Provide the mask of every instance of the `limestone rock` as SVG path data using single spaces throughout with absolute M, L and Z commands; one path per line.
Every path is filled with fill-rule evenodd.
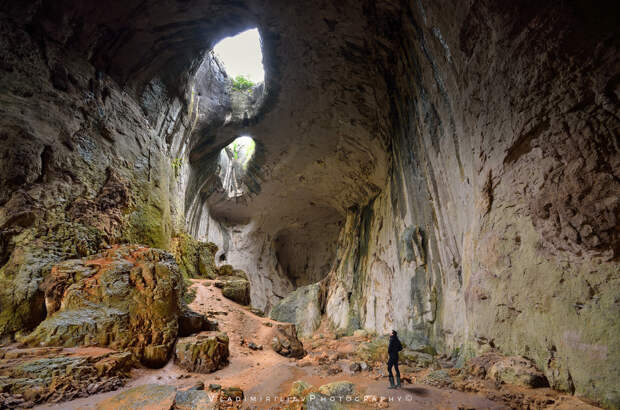
M 158 410 L 168 410 L 173 407 L 177 393 L 176 388 L 172 386 L 152 384 L 145 385 L 134 387 L 98 404 L 97 407 L 98 410 L 120 410 L 118 409 L 129 410 L 149 409 Z
M 430 385 L 435 387 L 442 388 L 449 388 L 453 385 L 453 381 L 447 370 L 441 369 L 443 370 L 438 370 L 430 372 L 422 379 L 422 383 Z
M 432 355 L 426 353 L 415 351 L 408 349 L 403 349 L 399 354 L 399 359 L 406 363 L 414 363 L 420 367 L 428 367 L 435 361 Z
M 292 386 L 289 392 L 289 396 L 298 397 L 303 397 L 305 393 L 309 390 L 313 388 L 314 387 L 310 384 L 304 381 L 300 380 L 293 382 Z
M 534 363 L 529 360 L 522 357 L 515 356 L 511 357 L 506 357 L 499 360 L 492 365 L 488 371 L 487 377 L 497 382 L 518 385 L 528 387 L 547 387 L 549 384 L 544 374 L 536 367 Z
M 46 267 L 55 260 L 55 255 L 29 247 L 14 249 L 9 259 L 0 269 L 0 341 L 11 341 L 15 332 L 28 332 L 35 328 L 46 317 L 45 300 L 45 295 L 39 288 Z
M 326 384 L 319 387 L 319 392 L 324 395 L 330 397 L 351 396 L 354 391 L 354 384 L 348 381 L 338 381 Z
M 210 320 L 204 315 L 194 311 L 185 306 L 181 312 L 179 318 L 179 337 L 185 337 L 203 331 L 210 331 L 217 330 L 218 326 L 217 322 Z
M 58 311 L 52 314 L 29 335 L 21 340 L 27 344 L 41 346 L 69 346 L 92 345 L 109 347 L 118 350 L 129 350 L 146 365 L 156 367 L 166 364 L 172 346 L 178 334 L 178 322 L 181 311 L 181 276 L 171 255 L 160 250 L 136 246 L 119 246 L 94 256 L 77 261 L 67 261 L 54 266 L 58 272 L 74 271 L 72 278 L 76 281 L 65 290 Z
M 207 392 L 200 390 L 193 390 L 191 389 L 186 391 L 177 391 L 174 404 L 174 410 L 211 410 L 217 408 L 217 400 L 211 398 Z
M 319 283 L 301 287 L 288 295 L 274 306 L 269 314 L 271 318 L 278 321 L 285 322 L 294 323 L 301 337 L 310 337 L 320 324 L 321 320 L 321 305 L 322 295 L 321 286 Z
M 366 362 L 375 362 L 377 361 L 386 362 L 387 358 L 388 338 L 381 336 L 375 338 L 369 342 L 364 342 L 359 344 L 356 351 L 357 356 L 362 360 Z
M 248 280 L 247 274 L 242 270 L 238 269 L 234 269 L 232 265 L 221 265 L 217 270 L 217 274 L 219 278 L 224 280 L 234 278 L 239 278 L 243 279 Z
M 240 304 L 245 305 L 250 305 L 250 284 L 248 280 L 242 279 L 225 280 L 222 289 L 222 294 L 226 297 Z
M 175 363 L 181 367 L 191 372 L 202 373 L 210 373 L 222 368 L 228 364 L 229 348 L 228 349 L 229 340 L 228 336 L 222 332 L 204 332 L 195 336 L 182 338 L 177 341 L 175 352 Z
M 304 398 L 305 402 L 305 406 L 306 410 L 342 410 L 346 407 L 339 401 L 332 400 L 330 397 L 318 392 L 311 392 Z
M 505 357 L 496 352 L 488 352 L 481 355 L 472 358 L 468 360 L 465 364 L 465 369 L 470 375 L 482 378 L 485 378 L 493 365 L 501 360 Z
M 220 401 L 229 401 L 237 403 L 241 402 L 244 398 L 244 393 L 242 389 L 238 387 L 230 387 L 226 388 L 222 388 L 220 391 L 219 398 Z
M 282 355 L 287 357 L 302 358 L 306 353 L 301 342 L 297 337 L 295 325 L 291 324 L 277 324 L 272 330 L 272 340 L 271 345 L 274 351 Z
M 0 399 L 0 406 L 7 403 L 20 397 L 32 405 L 47 402 L 63 401 L 98 393 L 114 390 L 122 386 L 128 378 L 130 369 L 136 364 L 129 352 L 99 351 L 69 351 L 62 348 L 33 348 L 29 349 L 3 348 L 0 352 L 0 390 L 6 392 L 8 396 Z
M 109 244 L 125 240 L 165 247 L 171 233 L 187 225 L 193 233 L 215 238 L 225 251 L 224 260 L 242 263 L 252 280 L 251 299 L 257 308 L 267 309 L 296 288 L 331 274 L 325 313 L 340 331 L 414 328 L 445 349 L 461 347 L 472 356 L 496 345 L 512 355 L 526 355 L 540 365 L 552 384 L 618 408 L 618 313 L 619 192 L 617 7 L 611 2 L 566 1 L 560 2 L 482 1 L 454 2 L 376 0 L 370 8 L 357 3 L 343 8 L 300 0 L 295 7 L 280 7 L 278 2 L 239 1 L 226 8 L 219 2 L 165 0 L 105 6 L 92 0 L 4 2 L 1 20 L 0 213 L 0 336 L 9 341 L 16 332 L 29 332 L 46 316 L 39 284 L 49 271 L 47 263 L 92 253 L 103 240 Z M 223 34 L 249 27 L 253 21 L 261 22 L 267 83 L 244 95 L 228 91 L 230 81 L 208 49 Z M 133 203 L 120 213 L 119 234 L 87 233 L 86 218 L 79 229 L 56 229 L 77 222 L 70 205 L 95 199 L 110 165 L 128 180 Z M 241 197 L 225 198 L 229 184 L 217 179 L 219 150 L 241 133 L 262 135 Z M 85 233 L 83 242 L 57 235 L 60 231 Z M 149 19 L 135 18 L 127 10 L 138 10 Z
M 172 251 L 179 266 L 179 268 L 184 277 L 193 278 L 200 278 L 215 279 L 218 274 L 218 270 L 215 264 L 214 257 L 218 247 L 215 244 L 198 241 L 186 233 L 182 233 L 172 240 Z

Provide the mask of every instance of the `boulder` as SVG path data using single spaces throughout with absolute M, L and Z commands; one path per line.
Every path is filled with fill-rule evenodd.
M 271 345 L 274 351 L 275 351 L 281 355 L 288 357 L 301 358 L 305 355 L 305 351 L 301 342 L 297 337 L 296 329 L 294 324 L 278 324 L 273 328 L 272 335 L 272 341 Z
M 408 349 L 403 349 L 399 354 L 399 358 L 402 362 L 415 364 L 420 367 L 429 367 L 434 361 L 434 357 L 431 355 L 426 353 L 415 351 Z
M 351 396 L 354 391 L 354 383 L 347 381 L 337 381 L 330 383 L 326 384 L 319 387 L 319 392 L 324 395 L 330 397 L 338 397 Z
M 503 356 L 496 352 L 488 352 L 481 355 L 472 358 L 467 361 L 464 366 L 467 373 L 471 375 L 476 377 L 485 378 L 488 372 L 493 365 L 497 362 L 503 359 Z
M 250 284 L 248 280 L 244 279 L 225 280 L 222 289 L 222 293 L 225 297 L 238 303 L 244 305 L 250 305 Z
M 519 356 L 512 356 L 503 358 L 493 364 L 487 373 L 487 378 L 500 383 L 504 383 L 529 387 L 546 387 L 549 385 L 547 380 L 543 373 L 538 369 L 532 361 Z
M 236 402 L 238 403 L 244 399 L 244 393 L 242 389 L 238 387 L 230 387 L 226 388 L 221 388 L 219 396 L 219 400 L 224 402 L 229 401 Z
M 186 233 L 182 233 L 172 239 L 171 248 L 183 276 L 189 278 L 202 278 L 215 279 L 218 273 L 218 269 L 215 264 L 214 257 L 218 249 L 216 244 L 198 241 Z
M 358 345 L 356 352 L 357 356 L 363 361 L 368 362 L 387 362 L 387 357 L 388 337 L 380 336 L 375 338 L 369 342 L 365 342 Z
M 152 384 L 148 384 L 132 388 L 121 393 L 111 398 L 103 401 L 97 405 L 97 410 L 133 410 L 131 409 L 139 410 L 143 409 L 158 410 L 167 410 L 171 409 L 175 402 L 177 392 L 176 388 L 172 386 Z
M 242 270 L 233 268 L 232 265 L 222 265 L 217 269 L 217 273 L 220 279 L 225 279 L 238 278 L 248 280 L 247 274 Z
M 145 366 L 162 367 L 167 361 L 172 347 L 178 335 L 179 319 L 182 309 L 182 278 L 172 255 L 162 250 L 132 245 L 116 246 L 99 254 L 79 260 L 66 261 L 56 265 L 52 270 L 61 273 L 71 281 L 62 294 L 60 305 L 56 301 L 56 285 L 47 288 L 50 306 L 58 307 L 57 311 L 49 316 L 29 335 L 19 340 L 26 344 L 36 346 L 69 346 L 93 345 L 131 351 Z
M 289 396 L 294 397 L 303 397 L 309 390 L 313 388 L 313 386 L 305 381 L 299 380 L 293 383 L 291 388 L 289 392 Z
M 321 318 L 321 307 L 322 293 L 320 283 L 304 286 L 297 289 L 278 302 L 271 310 L 270 317 L 275 320 L 282 322 L 294 323 L 298 330 L 300 336 L 305 337 L 310 337 L 320 324 Z
M 175 352 L 175 363 L 186 370 L 198 373 L 210 373 L 222 368 L 228 364 L 229 350 L 228 346 L 229 342 L 228 336 L 222 332 L 204 332 L 195 336 L 180 338 L 177 342 Z
M 179 317 L 179 337 L 185 337 L 203 331 L 211 331 L 219 329 L 216 321 L 211 321 L 204 315 L 194 311 L 186 307 L 183 308 Z

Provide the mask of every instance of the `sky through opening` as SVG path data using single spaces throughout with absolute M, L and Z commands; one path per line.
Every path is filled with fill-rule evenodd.
M 254 83 L 264 82 L 264 71 L 262 63 L 262 54 L 258 29 L 251 29 L 232 37 L 227 37 L 222 40 L 214 47 L 214 51 L 223 63 L 227 73 L 230 77 L 234 78 L 239 75 L 243 75 Z

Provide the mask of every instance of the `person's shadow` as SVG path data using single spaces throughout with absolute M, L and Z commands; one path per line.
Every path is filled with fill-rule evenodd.
M 411 386 L 413 387 L 401 387 L 401 390 L 403 390 L 409 393 L 419 396 L 427 396 L 429 393 L 427 389 L 419 387 L 415 387 Z

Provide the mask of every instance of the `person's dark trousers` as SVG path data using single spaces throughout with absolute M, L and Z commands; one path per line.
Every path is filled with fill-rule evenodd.
M 390 388 L 394 388 L 401 387 L 400 372 L 399 373 L 398 362 L 398 356 L 396 355 L 394 356 L 390 356 L 388 362 L 388 369 L 390 384 Z M 392 367 L 394 367 L 396 374 L 396 380 L 397 382 L 395 387 L 394 383 L 394 379 L 392 371 Z

